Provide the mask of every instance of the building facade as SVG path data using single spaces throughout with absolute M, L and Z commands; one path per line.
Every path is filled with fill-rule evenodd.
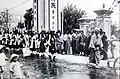
M 106 9 L 105 8 L 104 6 L 103 9 L 94 11 L 97 15 L 96 20 L 96 22 L 97 26 L 95 26 L 103 30 L 106 34 L 108 38 L 109 40 L 111 36 L 111 28 L 112 24 L 111 15 L 113 12 L 114 11 L 110 11 Z
M 33 30 L 37 32 L 41 32 L 42 30 L 49 31 L 49 30 L 54 31 L 60 30 L 62 31 L 63 24 L 62 20 L 63 22 L 63 14 L 62 10 L 63 8 L 62 4 L 62 0 L 33 0 L 33 8 L 34 22 L 34 26 Z
M 113 12 L 114 11 L 110 11 L 106 9 L 105 8 L 104 6 L 102 9 L 94 11 L 97 15 L 97 17 L 95 19 L 85 18 L 78 19 L 80 28 L 80 30 L 83 30 L 86 35 L 87 31 L 91 31 L 95 30 L 93 29 L 97 27 L 98 28 L 102 29 L 106 34 L 109 40 L 111 36 L 111 28 L 112 24 L 111 15 Z
M 79 20 L 78 18 L 79 25 L 79 29 L 83 31 L 86 36 L 87 32 L 87 31 L 91 31 L 90 32 L 94 30 L 96 24 L 95 19 L 89 18 L 80 18 Z

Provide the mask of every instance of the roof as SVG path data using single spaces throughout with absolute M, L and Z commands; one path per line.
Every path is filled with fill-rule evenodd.
M 95 10 L 94 12 L 98 15 L 104 15 L 105 14 L 110 15 L 114 12 L 112 11 L 111 11 L 104 9 L 100 9 L 102 10 Z
M 79 19 L 78 20 L 78 21 L 83 20 L 91 20 L 92 21 L 96 19 L 90 18 L 81 18 Z
M 82 18 L 78 19 L 79 24 L 80 23 L 85 23 L 83 24 L 87 23 L 88 24 L 92 22 L 90 21 L 95 21 L 95 19 L 91 18 Z

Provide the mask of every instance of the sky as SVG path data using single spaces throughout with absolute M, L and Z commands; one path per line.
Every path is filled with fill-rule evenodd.
M 78 9 L 81 8 L 81 9 L 86 11 L 87 15 L 88 16 L 92 18 L 92 17 L 96 17 L 96 14 L 92 11 L 96 10 L 101 9 L 103 4 L 105 4 L 107 10 L 112 4 L 112 2 L 115 0 L 63 0 L 63 6 L 65 6 L 69 4 L 71 4 L 76 5 Z M 17 6 L 15 5 L 20 5 L 18 6 L 17 7 L 10 10 L 9 13 L 15 15 L 24 15 L 24 14 L 26 10 L 27 9 L 31 8 L 33 5 L 33 0 L 0 0 L 0 11 L 4 11 L 6 7 L 7 8 L 9 8 L 7 9 Z M 113 23 L 117 22 L 115 23 L 118 24 L 119 20 L 119 9 L 117 5 L 114 9 L 114 11 L 112 15 L 111 15 Z
M 98 10 L 103 8 L 103 4 L 105 4 L 105 8 L 108 10 L 112 4 L 114 0 L 65 0 L 64 2 L 64 6 L 68 4 L 73 4 L 77 6 L 77 8 L 80 8 L 86 11 L 87 12 L 87 16 L 91 18 L 95 17 L 94 18 L 97 16 L 96 15 L 93 11 Z M 119 5 L 117 5 L 114 9 L 113 11 L 114 11 L 112 15 L 111 16 L 113 23 L 117 22 L 115 23 L 118 24 L 119 24 Z M 114 7 L 114 5 L 112 6 Z

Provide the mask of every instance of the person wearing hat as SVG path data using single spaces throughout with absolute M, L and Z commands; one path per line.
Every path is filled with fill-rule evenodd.
M 3 74 L 6 63 L 6 59 L 8 59 L 4 53 L 3 50 L 4 46 L 2 45 L 0 45 L 0 79 L 3 79 Z
M 19 56 L 20 55 L 15 54 L 12 54 L 10 58 L 10 70 L 9 68 L 10 74 L 10 79 L 22 79 L 23 75 L 22 77 L 21 65 L 22 66 L 19 62 L 18 60 Z
M 95 32 L 92 36 L 90 42 L 89 47 L 91 50 L 89 59 L 90 61 L 88 62 L 96 65 L 96 68 L 98 68 L 98 66 L 99 62 L 100 64 L 100 48 L 103 46 L 102 41 L 100 34 L 100 32 L 99 28 L 95 28 Z

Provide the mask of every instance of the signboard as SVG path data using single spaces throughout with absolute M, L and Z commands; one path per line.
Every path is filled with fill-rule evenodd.
M 57 30 L 57 24 L 58 20 L 57 22 L 58 16 L 58 11 L 57 13 L 58 9 L 58 2 L 57 1 L 59 0 L 50 0 L 50 7 L 49 5 L 50 9 L 50 30 L 55 31 Z

